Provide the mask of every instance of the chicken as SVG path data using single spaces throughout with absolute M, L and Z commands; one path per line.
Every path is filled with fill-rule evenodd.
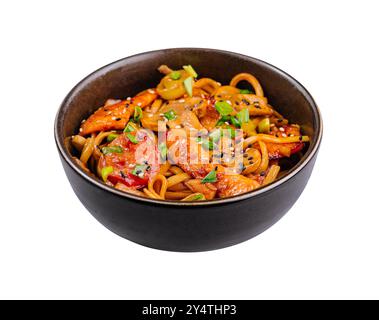
M 222 173 L 218 175 L 217 183 L 213 184 L 217 187 L 217 194 L 220 198 L 224 198 L 233 196 L 248 192 L 253 190 L 259 185 L 257 182 L 242 175 L 236 174 L 226 174 Z
M 302 150 L 304 146 L 304 142 L 295 142 L 291 143 L 266 143 L 267 148 L 270 160 L 283 158 L 284 157 L 288 157 Z M 279 137 L 283 134 L 286 136 L 301 136 L 300 127 L 293 125 L 285 125 L 281 127 L 283 131 L 270 132 L 271 135 L 275 135 Z
M 95 132 L 111 130 L 120 130 L 124 129 L 130 117 L 134 112 L 136 106 L 143 108 L 149 105 L 157 98 L 157 94 L 155 90 L 149 89 L 131 99 L 124 100 L 120 102 L 102 107 L 100 108 L 87 119 L 81 126 L 80 131 L 80 135 L 85 136 Z

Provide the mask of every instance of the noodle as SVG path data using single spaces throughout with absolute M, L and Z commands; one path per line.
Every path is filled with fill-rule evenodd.
M 92 135 L 91 137 L 87 139 L 86 143 L 84 144 L 82 152 L 80 157 L 80 161 L 85 165 L 92 154 L 95 144 L 95 137 Z
M 265 143 L 261 141 L 258 141 L 261 152 L 261 161 L 259 166 L 257 170 L 255 171 L 260 172 L 262 172 L 266 170 L 268 166 L 269 162 L 268 153 L 267 147 Z
M 163 175 L 159 174 L 158 174 L 148 182 L 148 191 L 153 194 L 159 198 L 164 199 L 167 188 L 169 186 L 168 181 Z M 159 191 L 154 190 L 154 186 L 156 182 L 160 182 L 160 186 Z
M 280 170 L 280 166 L 274 165 L 272 165 L 269 170 L 262 184 L 263 185 L 269 184 L 269 183 L 273 182 L 276 178 Z
M 246 73 L 240 73 L 233 78 L 230 83 L 230 86 L 236 87 L 239 82 L 244 80 L 250 83 L 253 88 L 254 88 L 255 92 L 256 95 L 260 97 L 264 97 L 263 89 L 262 88 L 259 82 L 253 75 Z
M 172 176 L 167 179 L 167 185 L 168 187 L 172 187 L 172 186 L 184 181 L 190 179 L 190 176 L 186 173 L 180 173 Z

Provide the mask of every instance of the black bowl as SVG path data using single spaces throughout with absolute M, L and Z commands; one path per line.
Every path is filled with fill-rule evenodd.
M 96 71 L 77 84 L 65 98 L 57 114 L 55 125 L 55 139 L 64 169 L 74 191 L 80 200 L 96 219 L 113 232 L 136 243 L 155 248 L 176 251 L 203 251 L 221 248 L 236 244 L 249 239 L 264 231 L 280 219 L 292 206 L 299 197 L 305 187 L 313 168 L 322 137 L 322 120 L 315 102 L 306 89 L 297 81 L 286 73 L 267 63 L 244 55 L 218 50 L 194 48 L 179 48 L 154 51 L 131 56 L 108 65 Z M 65 138 L 77 133 L 82 119 L 86 118 L 109 98 L 125 98 L 149 87 L 155 87 L 162 76 L 155 69 L 162 64 L 167 64 L 175 69 L 190 63 L 199 74 L 216 79 L 222 83 L 228 83 L 235 74 L 242 72 L 252 73 L 259 79 L 270 102 L 275 108 L 292 122 L 301 124 L 304 134 L 311 136 L 311 142 L 304 156 L 287 174 L 270 185 L 249 193 L 224 199 L 191 203 L 175 201 L 163 201 L 143 198 L 114 189 L 85 173 L 71 158 Z

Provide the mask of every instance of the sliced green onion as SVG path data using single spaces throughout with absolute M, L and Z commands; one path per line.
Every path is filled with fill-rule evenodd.
M 107 141 L 110 142 L 116 139 L 119 135 L 114 133 L 112 133 L 107 136 Z
M 194 78 L 197 78 L 198 75 L 194 69 L 191 65 L 185 65 L 187 66 L 183 66 L 183 69 Z
M 195 193 L 197 194 L 190 195 L 181 200 L 182 201 L 193 201 L 206 200 L 205 196 L 201 193 Z
M 236 136 L 236 130 L 233 128 L 229 126 L 223 130 L 227 130 L 227 135 L 229 136 L 230 134 L 230 138 L 234 139 Z
M 116 153 L 121 153 L 123 152 L 123 148 L 120 146 L 111 146 L 109 147 L 103 147 L 101 150 L 103 154 Z
M 269 118 L 264 118 L 264 119 L 260 121 L 258 125 L 258 129 L 259 133 L 269 133 L 270 129 L 270 122 Z
M 174 71 L 170 73 L 170 78 L 174 80 L 176 80 L 180 79 L 181 75 L 182 74 L 178 71 Z
M 221 137 L 222 135 L 222 131 L 220 129 L 216 129 L 214 130 L 209 134 L 209 138 L 214 142 L 218 141 Z
M 193 196 L 192 195 L 191 199 L 187 199 L 191 201 L 205 200 L 205 196 L 202 194 L 197 194 Z
M 145 173 L 149 166 L 145 164 L 136 164 L 136 165 L 132 172 L 131 172 L 132 174 L 141 178 L 143 177 Z
M 240 94 L 252 94 L 253 92 L 247 89 L 241 89 L 240 92 Z
M 206 175 L 201 181 L 201 183 L 212 183 L 217 181 L 217 175 L 215 169 L 214 169 Z
M 137 144 L 139 142 L 136 136 L 132 135 L 131 133 L 127 133 L 127 136 L 130 141 L 134 144 Z
M 102 178 L 104 182 L 106 182 L 109 175 L 110 174 L 114 171 L 113 167 L 109 166 L 110 167 L 106 167 L 102 168 L 101 173 Z
M 239 121 L 241 124 L 246 123 L 249 121 L 249 112 L 247 108 L 246 108 L 244 109 L 243 109 L 239 112 L 237 113 L 237 117 Z
M 207 150 L 213 150 L 214 148 L 213 141 L 211 141 L 206 138 L 203 138 L 199 137 L 195 140 L 199 143 L 201 143 L 202 147 Z
M 215 107 L 217 111 L 218 111 L 221 116 L 226 116 L 230 115 L 233 111 L 233 107 L 228 103 L 225 101 L 218 101 L 215 103 Z
M 223 125 L 226 121 L 230 121 L 230 116 L 222 116 L 218 121 L 216 124 L 216 127 L 219 126 Z
M 164 160 L 166 159 L 168 151 L 167 145 L 163 142 L 158 145 L 158 151 L 159 149 L 161 159 Z
M 142 110 L 140 106 L 136 106 L 134 112 L 134 122 L 138 122 L 142 119 L 143 115 Z
M 126 127 L 125 127 L 123 131 L 124 133 L 128 132 L 132 132 L 136 130 L 135 129 L 131 123 L 129 122 Z
M 193 90 L 192 86 L 193 82 L 193 78 L 191 77 L 189 77 L 185 79 L 183 83 L 186 91 L 191 98 L 192 96 Z
M 240 126 L 241 128 L 241 123 L 238 118 L 234 117 L 231 117 L 230 120 L 231 122 L 234 126 L 239 128 Z
M 170 110 L 165 113 L 164 112 L 164 117 L 168 120 L 172 120 L 176 119 L 177 116 L 174 110 L 170 109 L 172 110 Z

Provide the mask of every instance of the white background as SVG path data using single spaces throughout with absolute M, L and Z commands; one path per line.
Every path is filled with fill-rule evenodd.
M 378 121 L 378 78 L 379 66 L 377 1 L 272 1 L 88 1 L 35 1 L 1 1 L 0 8 L 1 47 L 0 52 L 1 137 L 0 178 L 0 298 L 37 298 L 196 299 L 335 298 L 379 298 Z M 293 208 L 280 222 L 258 237 L 236 246 L 211 252 L 186 254 L 159 251 L 140 246 L 114 235 L 97 222 L 77 200 L 63 172 L 53 138 L 53 121 L 59 104 L 71 87 L 89 73 L 101 66 L 126 56 L 154 49 L 186 46 L 219 48 L 254 56 L 278 66 L 302 82 L 315 98 L 322 112 L 325 128 L 320 154 L 307 188 Z

